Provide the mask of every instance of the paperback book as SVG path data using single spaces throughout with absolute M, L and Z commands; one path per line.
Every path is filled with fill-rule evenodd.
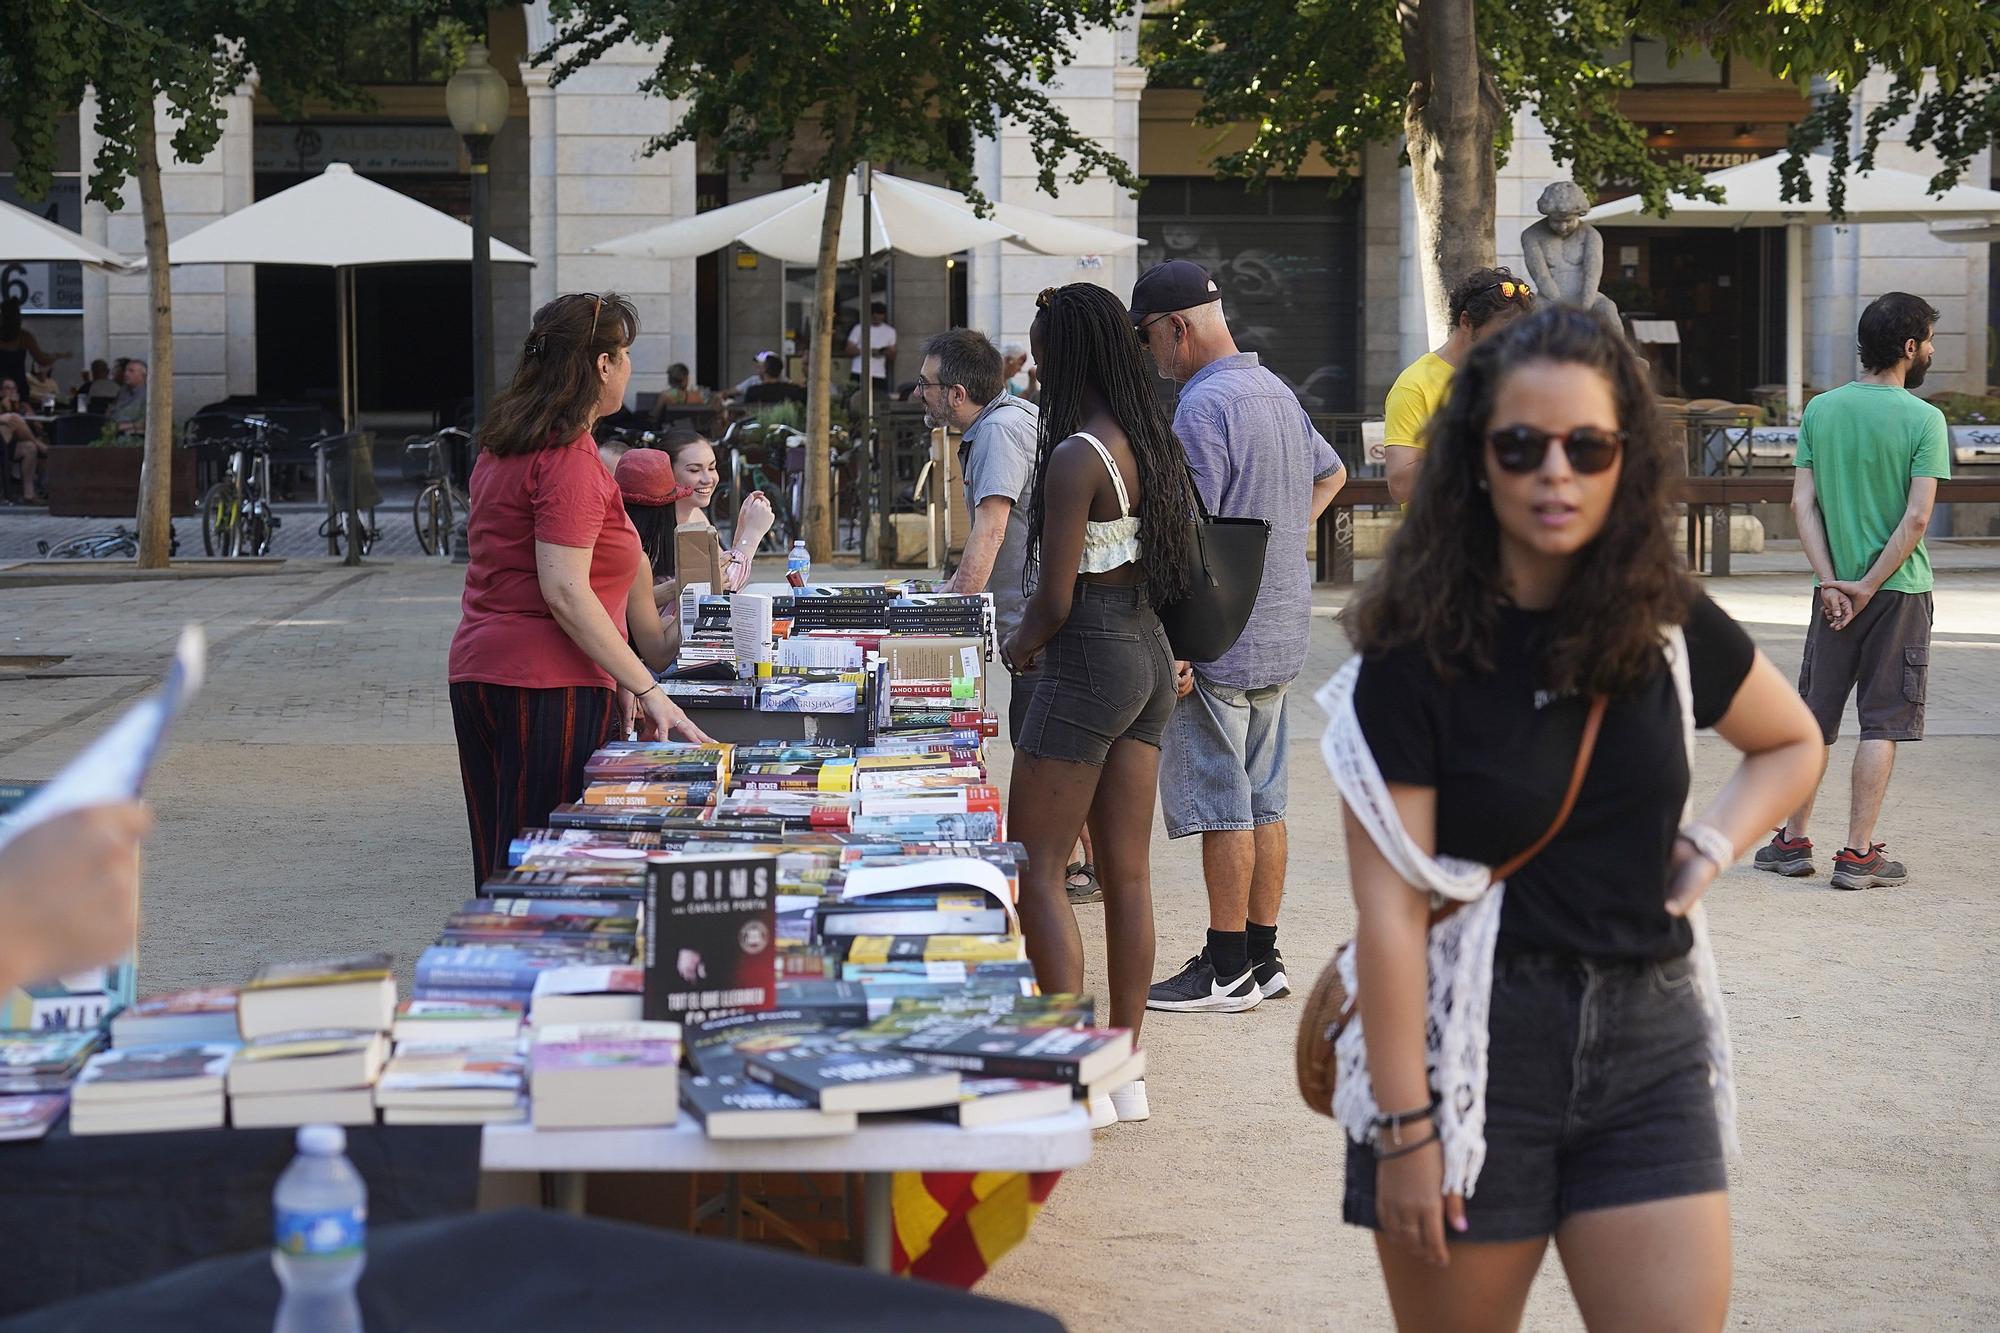
M 718 1011 L 767 1009 L 774 1003 L 776 860 L 773 856 L 674 857 L 650 862 L 647 894 L 643 1015 L 649 1019 L 682 1021 Z

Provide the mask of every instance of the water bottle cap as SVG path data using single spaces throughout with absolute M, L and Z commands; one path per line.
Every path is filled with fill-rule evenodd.
M 331 1156 L 343 1153 L 345 1146 L 345 1133 L 341 1126 L 329 1124 L 310 1124 L 300 1127 L 296 1137 L 296 1145 L 300 1152 L 314 1155 Z

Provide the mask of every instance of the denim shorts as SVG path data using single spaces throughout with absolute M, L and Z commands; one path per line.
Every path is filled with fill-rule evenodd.
M 1161 764 L 1161 808 L 1170 839 L 1210 831 L 1244 830 L 1285 819 L 1288 801 L 1288 682 L 1244 691 L 1204 681 L 1197 667 L 1195 688 L 1178 702 L 1167 729 Z
M 1550 953 L 1497 956 L 1491 998 L 1485 1161 L 1466 1205 L 1467 1233 L 1446 1233 L 1454 1241 L 1512 1241 L 1549 1235 L 1572 1213 L 1723 1190 L 1726 1180 L 1703 1017 L 1688 956 L 1658 961 L 1593 961 Z M 1375 1228 L 1376 1161 L 1371 1150 L 1348 1141 L 1343 1216 L 1348 1223 Z
M 1126 738 L 1158 747 L 1175 699 L 1173 659 L 1158 619 L 1140 587 L 1078 582 L 1069 617 L 1044 649 L 1016 744 L 1018 750 L 1043 758 L 1103 766 L 1113 743 Z

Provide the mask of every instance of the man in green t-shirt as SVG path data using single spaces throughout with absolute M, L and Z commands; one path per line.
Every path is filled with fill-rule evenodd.
M 1908 871 L 1872 839 L 1899 743 L 1922 739 L 1932 617 L 1932 569 L 1922 540 L 1935 500 L 1938 480 L 1949 477 L 1948 431 L 1942 411 L 1911 394 L 1930 369 L 1936 310 L 1916 295 L 1892 291 L 1872 302 L 1858 322 L 1858 350 L 1864 373 L 1854 381 L 1811 400 L 1800 423 L 1792 507 L 1817 586 L 1798 685 L 1831 747 L 1850 694 L 1858 690 L 1860 740 L 1854 761 L 1847 845 L 1835 855 L 1832 884 L 1845 890 L 1904 884 Z M 1756 868 L 1794 876 L 1814 873 L 1807 827 L 1814 802 L 1810 799 L 1756 856 Z

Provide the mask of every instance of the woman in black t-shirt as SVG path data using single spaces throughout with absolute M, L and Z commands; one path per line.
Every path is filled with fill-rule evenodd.
M 1404 1328 L 1515 1328 L 1551 1235 L 1589 1327 L 1721 1328 L 1730 1290 L 1729 1212 L 1706 1023 L 1691 971 L 1689 913 L 1718 874 L 1813 785 L 1824 759 L 1818 732 L 1796 693 L 1730 618 L 1694 588 L 1668 536 L 1669 443 L 1635 357 L 1584 313 L 1556 307 L 1528 317 L 1472 352 L 1433 428 L 1419 488 L 1382 570 L 1346 615 L 1362 663 L 1353 687 L 1354 716 L 1404 828 L 1422 853 L 1497 865 L 1532 845 L 1554 820 L 1570 779 L 1592 697 L 1607 698 L 1601 732 L 1570 817 L 1548 846 L 1504 885 L 1493 961 L 1484 1096 L 1484 1158 L 1472 1197 L 1447 1196 L 1426 1059 L 1428 896 L 1411 889 L 1350 810 L 1345 824 L 1358 919 L 1354 960 L 1368 1078 L 1381 1111 L 1373 1148 L 1349 1142 L 1345 1219 L 1373 1228 L 1396 1321 Z M 1716 728 L 1745 758 L 1696 823 L 1681 827 L 1689 780 L 1680 697 L 1664 651 L 1671 626 L 1684 635 L 1695 725 Z

